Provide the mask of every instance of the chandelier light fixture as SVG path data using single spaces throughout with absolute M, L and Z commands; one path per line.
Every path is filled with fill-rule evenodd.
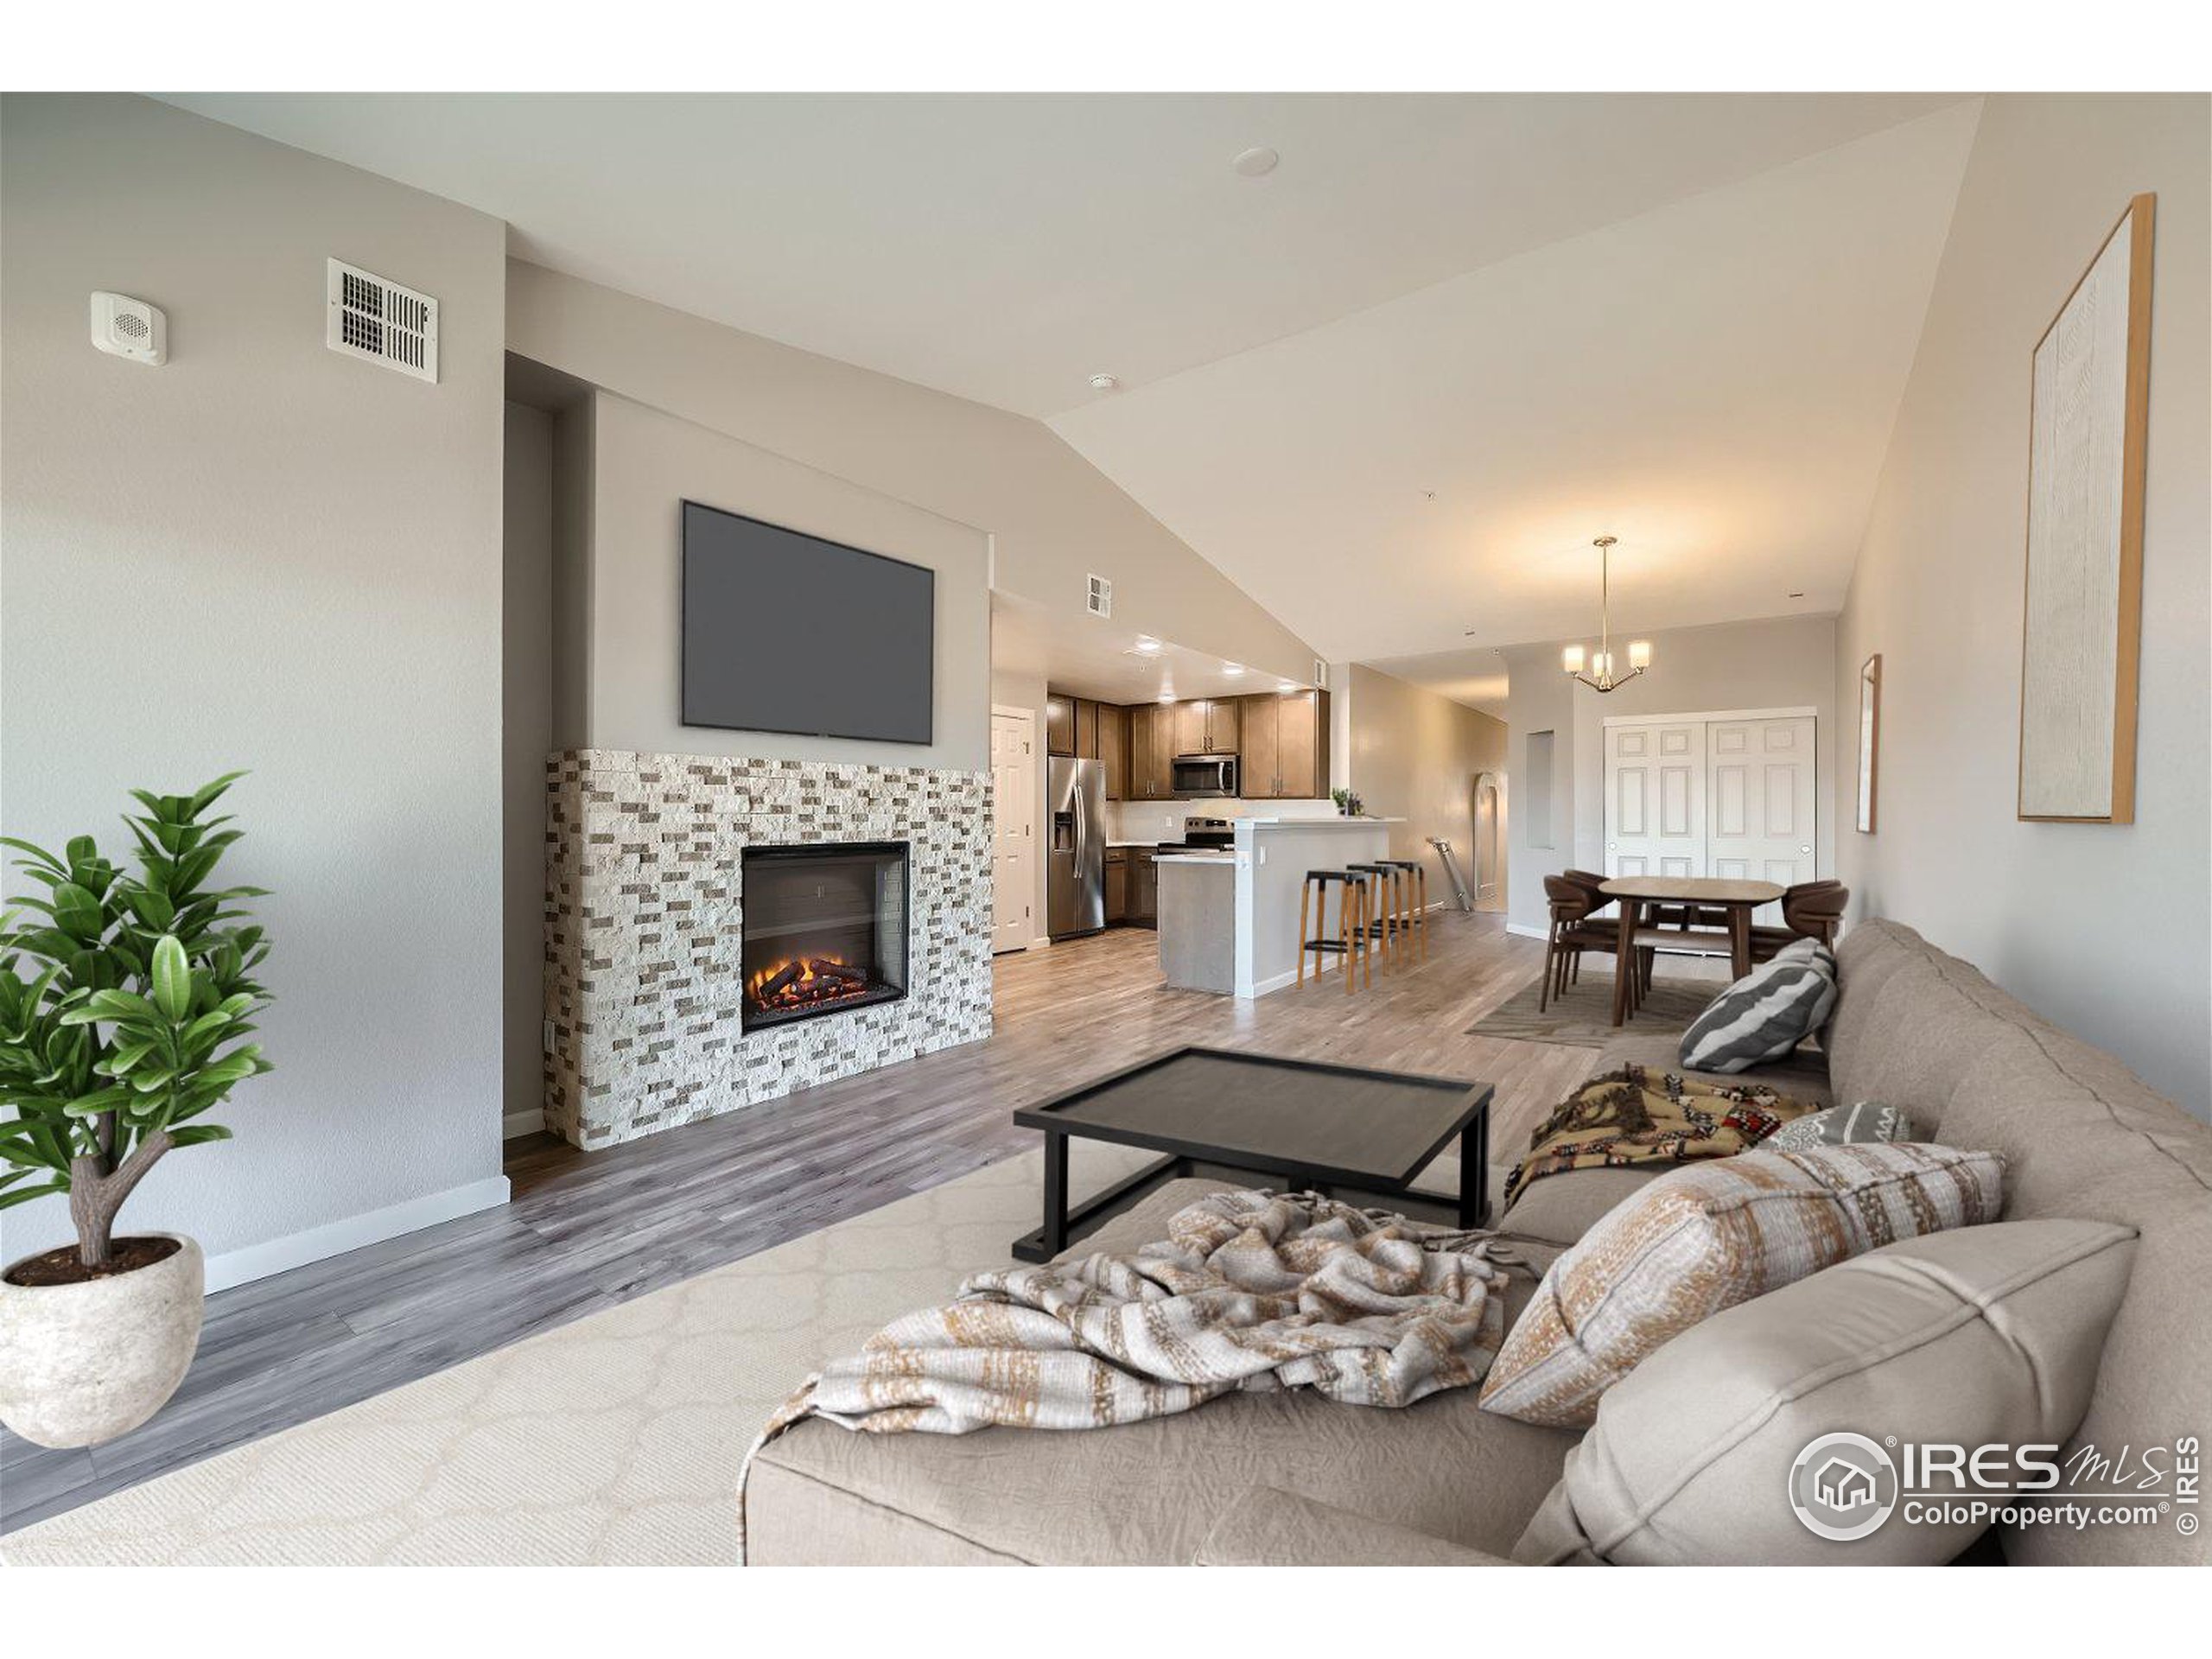
M 1630 641 L 1627 646 L 1628 672 L 1615 678 L 1615 661 L 1610 641 L 1609 568 L 1610 550 L 1618 539 L 1610 535 L 1598 537 L 1593 543 L 1601 555 L 1601 643 L 1596 653 L 1588 656 L 1586 673 L 1586 650 L 1582 645 L 1567 645 L 1562 651 L 1562 670 L 1573 678 L 1602 694 L 1611 692 L 1646 671 L 1651 661 L 1651 645 L 1648 640 Z

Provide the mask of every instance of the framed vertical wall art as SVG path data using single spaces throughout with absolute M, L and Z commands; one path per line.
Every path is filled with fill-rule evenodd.
M 1882 657 L 1877 652 L 1865 660 L 1860 673 L 1857 741 L 1857 791 L 1855 827 L 1859 833 L 1872 834 L 1876 831 L 1878 781 L 1881 672 Z
M 2018 817 L 2022 820 L 2129 823 L 2133 821 L 2154 196 L 2136 195 L 2033 351 Z

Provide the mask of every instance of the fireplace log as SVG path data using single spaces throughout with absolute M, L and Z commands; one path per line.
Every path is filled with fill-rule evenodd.
M 865 975 L 860 970 L 842 963 L 817 959 L 810 964 L 817 978 L 830 978 L 857 983 L 865 983 Z
M 770 1001 L 798 979 L 802 970 L 803 964 L 795 962 L 786 964 L 763 984 L 758 995 L 758 1000 L 763 1002 Z

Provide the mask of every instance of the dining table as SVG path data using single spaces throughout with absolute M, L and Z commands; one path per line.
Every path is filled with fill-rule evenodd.
M 1641 875 L 1609 879 L 1598 888 L 1600 893 L 1617 901 L 1619 907 L 1619 945 L 1616 958 L 1616 982 L 1612 1025 L 1622 1026 L 1629 1017 L 1628 975 L 1637 970 L 1637 937 L 1647 905 L 1675 905 L 1726 912 L 1732 979 L 1741 979 L 1751 968 L 1751 914 L 1758 906 L 1781 900 L 1786 889 L 1769 881 L 1708 877 Z

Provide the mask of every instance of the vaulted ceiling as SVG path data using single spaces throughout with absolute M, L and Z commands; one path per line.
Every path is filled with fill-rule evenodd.
M 1414 677 L 1465 689 L 1497 661 L 1484 647 L 1588 631 L 1595 620 L 1597 534 L 1616 534 L 1616 617 L 1637 628 L 1837 608 L 1849 574 L 1970 145 L 1978 102 L 1933 96 L 623 96 L 188 94 L 169 101 L 472 205 L 507 220 L 516 255 L 808 349 L 1043 419 L 1178 534 L 1331 658 L 1407 659 Z M 1280 152 L 1273 172 L 1248 178 L 1230 163 L 1253 145 Z

